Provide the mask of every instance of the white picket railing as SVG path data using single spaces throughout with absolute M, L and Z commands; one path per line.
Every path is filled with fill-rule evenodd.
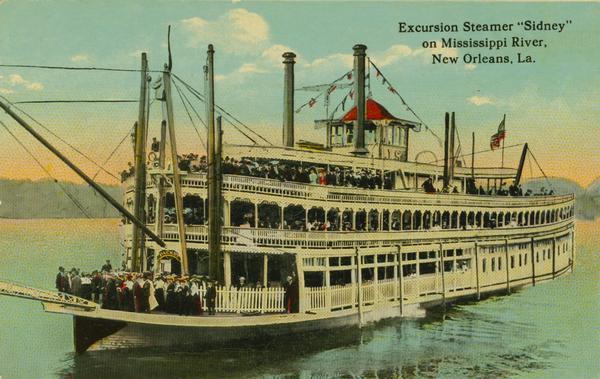
M 258 288 L 242 288 L 238 289 L 234 287 L 218 287 L 216 289 L 216 311 L 227 313 L 252 313 L 256 312 L 265 313 L 273 313 L 284 312 L 286 308 L 284 304 L 285 289 L 280 287 Z M 208 309 L 204 300 L 204 296 L 206 292 L 206 286 L 201 286 L 199 290 L 201 296 L 203 300 L 203 308 L 206 312 Z

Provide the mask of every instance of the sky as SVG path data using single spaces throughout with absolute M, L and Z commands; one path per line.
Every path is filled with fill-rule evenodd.
M 207 44 L 215 44 L 216 102 L 269 141 L 281 144 L 283 73 L 281 53 L 291 50 L 297 54 L 296 87 L 330 83 L 352 68 L 352 46 L 360 42 L 368 46 L 367 54 L 435 135 L 443 136 L 444 112 L 455 111 L 463 154 L 471 151 L 471 134 L 475 131 L 475 151 L 488 149 L 490 136 L 496 132 L 499 123 L 506 114 L 507 147 L 527 142 L 546 175 L 571 179 L 585 187 L 600 176 L 600 81 L 598 41 L 600 8 L 599 3 L 347 2 L 281 2 L 115 1 L 54 1 L 0 0 L 0 64 L 24 64 L 139 69 L 141 51 L 147 51 L 151 70 L 161 70 L 167 58 L 167 25 L 172 27 L 173 72 L 203 93 L 202 67 L 205 63 Z M 133 149 L 127 136 L 138 114 L 136 103 L 112 104 L 24 104 L 19 106 L 53 132 L 114 174 L 125 168 L 127 162 L 133 160 Z M 138 99 L 140 75 L 136 72 L 73 71 L 0 67 L 0 94 L 11 101 L 92 99 Z M 47 152 L 4 113 L 0 118 L 35 155 L 44 169 L 40 168 L 4 129 L 0 127 L 0 177 L 33 180 L 48 178 L 45 170 L 58 179 L 79 182 L 78 178 Z M 503 33 L 398 33 L 398 22 L 413 24 L 514 23 L 527 20 L 550 22 L 571 21 L 562 32 L 523 31 L 519 28 Z M 425 49 L 422 41 L 437 41 L 451 36 L 458 39 L 513 38 L 544 39 L 545 48 L 510 48 L 503 50 L 452 48 Z M 174 101 L 179 152 L 203 150 L 206 131 L 196 120 L 197 133 L 177 96 Z M 326 118 L 321 96 L 313 107 L 306 107 L 296 114 L 296 138 L 324 142 L 324 131 L 313 128 L 313 120 Z M 397 117 L 416 120 L 401 102 L 372 71 L 371 95 Z M 516 57 L 516 52 L 534 56 L 536 64 L 466 64 L 461 60 L 465 53 Z M 440 158 L 442 149 L 430 132 L 425 130 L 411 134 L 410 159 L 428 149 Z M 37 128 L 89 174 L 96 175 L 98 168 L 36 124 Z M 499 150 L 476 155 L 476 165 L 499 166 L 502 155 Z M 159 101 L 150 106 L 150 136 L 158 135 L 161 111 Z M 227 123 L 223 124 L 225 143 L 249 143 Z M 517 166 L 521 145 L 505 149 L 506 165 Z M 432 53 L 459 58 L 458 64 L 432 64 Z M 297 91 L 295 105 L 297 109 L 319 93 Z M 333 92 L 330 109 L 338 105 L 349 90 L 340 89 Z M 526 168 L 525 176 L 541 175 L 533 160 Z M 102 171 L 96 177 L 102 183 L 118 183 Z M 195 102 L 195 107 L 203 118 L 205 106 Z M 421 161 L 434 160 L 432 154 L 423 154 Z M 161 74 L 151 73 L 153 81 Z M 336 117 L 345 113 L 339 108 Z

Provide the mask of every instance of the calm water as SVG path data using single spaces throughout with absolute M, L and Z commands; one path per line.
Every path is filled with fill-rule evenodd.
M 366 328 L 324 333 L 317 337 L 287 338 L 261 346 L 239 346 L 209 351 L 163 351 L 86 353 L 80 357 L 72 354 L 72 326 L 70 317 L 43 313 L 40 303 L 0 296 L 0 377 L 6 378 L 81 377 L 163 377 L 317 378 L 479 377 L 486 378 L 513 377 L 600 378 L 600 221 L 577 224 L 577 266 L 573 275 L 504 297 L 492 298 L 476 304 L 462 304 L 419 321 L 390 321 Z M 117 224 L 116 220 L 0 220 L 0 277 L 52 289 L 57 266 L 81 267 L 84 271 L 99 267 L 105 258 L 120 262 Z

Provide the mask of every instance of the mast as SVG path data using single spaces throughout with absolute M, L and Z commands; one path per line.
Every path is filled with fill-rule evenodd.
M 354 53 L 354 78 L 355 84 L 354 88 L 355 98 L 355 105 L 357 109 L 357 116 L 354 125 L 354 144 L 355 148 L 352 154 L 357 155 L 364 155 L 368 154 L 368 150 L 365 146 L 365 135 L 364 131 L 365 115 L 365 60 L 367 46 L 360 44 L 358 44 L 353 47 Z
M 283 125 L 283 146 L 288 147 L 294 147 L 294 71 L 294 67 L 296 55 L 292 52 L 285 52 L 282 56 L 284 59 L 284 102 Z
M 145 222 L 145 183 L 146 169 L 145 160 L 146 154 L 145 150 L 146 140 L 146 113 L 147 91 L 147 75 L 148 65 L 146 53 L 144 51 L 141 55 L 141 76 L 140 95 L 138 120 L 135 130 L 135 184 L 134 213 L 137 218 Z M 140 260 L 143 258 L 144 242 L 143 233 L 139 227 L 134 226 L 132 236 L 131 267 L 132 271 L 141 271 L 142 265 Z
M 213 45 L 209 44 L 207 52 L 207 65 L 204 69 L 206 82 L 206 103 L 208 130 L 208 137 L 207 158 L 208 170 L 207 174 L 208 184 L 208 241 L 209 263 L 209 277 L 214 280 L 220 280 L 220 268 L 219 268 L 221 248 L 221 218 L 220 197 L 221 188 L 219 179 L 220 175 L 219 169 L 221 164 L 216 162 L 219 158 L 221 148 L 216 144 L 221 142 L 220 133 L 220 117 L 217 128 L 215 128 L 214 78 L 214 52 Z
M 447 189 L 449 185 L 449 145 L 450 135 L 449 137 L 450 131 L 450 116 L 447 111 L 445 114 L 445 128 L 444 151 L 444 157 L 443 180 L 443 189 Z
M 451 114 L 450 131 L 449 148 L 448 146 L 449 152 L 448 151 L 449 159 L 449 167 L 448 172 L 449 174 L 448 183 L 450 187 L 453 187 L 454 174 L 455 170 L 455 164 L 456 160 L 455 153 L 456 155 L 455 148 L 455 139 L 456 131 L 455 118 L 455 114 L 453 111 Z
M 514 185 L 517 186 L 520 184 L 521 179 L 526 157 L 528 150 L 528 145 L 529 144 L 525 143 L 520 159 L 519 165 L 517 171 Z
M 472 145 L 471 164 L 471 175 L 473 182 L 475 179 L 475 132 L 472 132 Z
M 165 197 L 165 189 L 164 191 L 165 184 L 162 176 L 158 178 L 157 187 L 158 194 L 157 205 L 157 214 L 155 222 L 156 222 L 156 233 L 161 236 L 164 228 L 164 218 L 165 214 L 164 210 L 165 202 L 164 195 Z M 161 122 L 161 130 L 159 145 L 159 149 L 158 166 L 162 173 L 165 168 L 165 161 L 167 130 L 167 125 L 166 120 L 163 119 Z
M 171 154 L 173 174 L 174 194 L 177 218 L 178 231 L 180 246 L 182 275 L 189 275 L 185 228 L 185 222 L 183 216 L 183 204 L 180 173 L 179 171 L 175 132 L 174 121 L 171 86 L 171 76 L 170 67 L 166 66 L 163 75 L 163 82 L 166 101 L 167 121 L 168 131 L 171 148 Z
M 35 138 L 69 167 L 103 197 L 125 217 L 135 225 L 139 227 L 153 240 L 162 247 L 166 246 L 163 240 L 160 238 L 152 231 L 140 220 L 110 195 L 98 184 L 80 169 L 36 131 L 26 122 L 22 118 L 12 111 L 8 105 L 1 101 L 0 102 L 0 108 L 1 108 L 24 128 Z

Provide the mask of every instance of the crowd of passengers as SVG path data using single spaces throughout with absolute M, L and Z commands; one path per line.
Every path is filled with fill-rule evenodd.
M 222 163 L 222 174 L 239 175 L 318 185 L 326 185 L 350 187 L 369 189 L 393 189 L 392 176 L 388 173 L 382 175 L 382 171 L 364 168 L 355 170 L 349 167 L 313 164 L 308 165 L 297 162 L 244 157 L 239 160 L 226 155 Z M 501 183 L 500 188 L 492 187 L 486 191 L 482 186 L 477 187 L 474 180 L 467 179 L 465 193 L 475 195 L 518 196 L 553 195 L 553 191 L 542 187 L 540 192 L 535 193 L 530 189 L 524 192 L 521 185 L 513 184 L 507 187 L 505 183 Z M 197 173 L 206 173 L 208 165 L 206 156 L 191 153 L 178 156 L 178 167 L 182 172 Z M 457 187 L 437 188 L 434 184 L 433 178 L 428 178 L 421 186 L 426 193 L 460 193 Z M 157 165 L 158 157 L 158 141 L 154 138 L 152 144 L 152 151 L 149 156 L 148 166 Z M 135 167 L 129 161 L 128 169 L 121 172 L 122 181 L 135 174 Z
M 195 275 L 189 276 L 180 276 L 166 273 L 154 275 L 150 272 L 139 273 L 113 270 L 109 259 L 100 270 L 95 270 L 90 273 L 83 272 L 75 267 L 68 271 L 61 266 L 55 280 L 56 289 L 60 292 L 72 295 L 101 304 L 102 309 L 144 313 L 159 312 L 189 316 L 203 315 L 205 307 L 210 315 L 215 315 L 216 299 L 217 295 L 215 282 L 204 276 Z M 285 291 L 284 302 L 288 313 L 297 312 L 297 282 L 289 275 L 283 285 Z M 246 282 L 245 277 L 239 277 L 235 289 L 252 288 L 257 289 L 266 288 L 260 281 L 253 285 Z M 203 295 L 201 288 L 206 288 Z

